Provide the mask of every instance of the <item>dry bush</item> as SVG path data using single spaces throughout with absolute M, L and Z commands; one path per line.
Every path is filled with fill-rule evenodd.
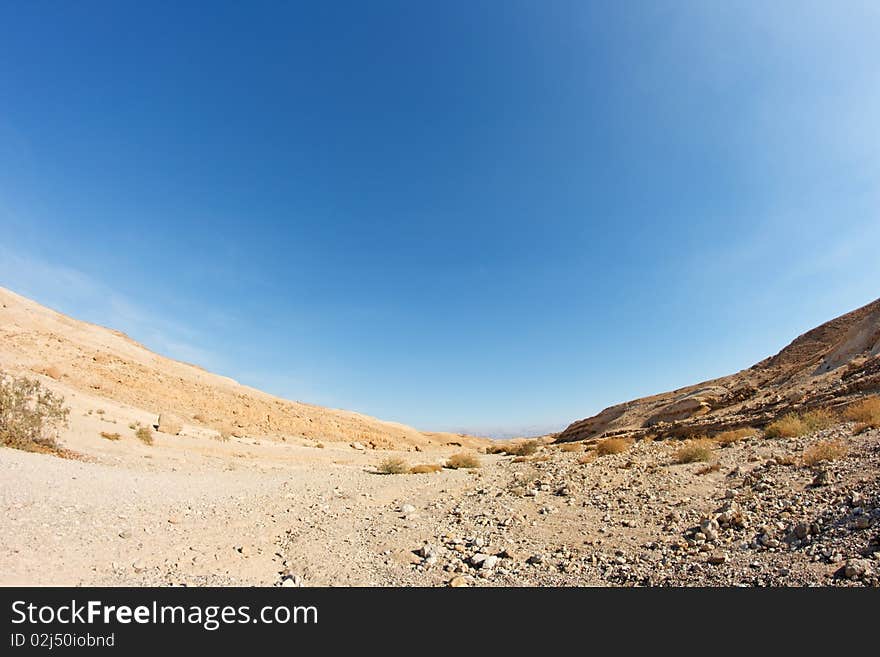
M 704 439 L 696 439 L 687 442 L 684 446 L 677 450 L 673 456 L 675 463 L 681 464 L 699 462 L 703 462 L 711 460 L 713 455 L 713 444 L 710 440 Z
M 135 432 L 136 437 L 142 442 L 146 445 L 151 446 L 154 444 L 153 434 L 152 430 L 148 427 L 144 426 L 139 426 Z
M 500 446 L 492 453 L 502 453 L 514 456 L 530 456 L 536 453 L 539 448 L 539 444 L 536 440 L 532 440 Z
M 410 474 L 424 474 L 440 472 L 443 468 L 437 464 L 419 464 L 421 465 L 416 465 L 409 469 Z
M 799 464 L 798 458 L 789 454 L 774 457 L 778 465 L 793 466 Z
M 839 421 L 834 413 L 826 409 L 817 409 L 801 414 L 789 413 L 769 425 L 765 430 L 765 436 L 769 438 L 784 438 L 797 437 L 831 427 Z
M 828 440 L 819 442 L 803 451 L 802 463 L 807 466 L 812 466 L 824 462 L 836 460 L 843 458 L 847 455 L 848 450 L 845 444 L 838 440 Z
M 403 459 L 396 457 L 388 457 L 379 464 L 378 469 L 379 472 L 385 474 L 403 474 L 409 472 L 409 467 Z
M 485 448 L 485 453 L 489 455 L 498 454 L 507 454 L 506 447 L 503 445 L 499 445 L 490 445 Z
M 746 427 L 722 432 L 712 437 L 715 442 L 724 447 L 734 444 L 747 437 L 753 436 L 756 431 L 752 428 Z
M 801 420 L 809 433 L 828 428 L 837 424 L 840 420 L 833 411 L 826 409 L 815 409 L 801 415 Z
M 863 399 L 850 405 L 845 411 L 844 415 L 846 419 L 856 422 L 855 433 L 861 433 L 870 429 L 876 429 L 880 428 L 880 396 L 875 395 Z
M 563 443 L 560 447 L 560 452 L 575 452 L 583 450 L 583 446 L 581 443 L 577 443 L 571 442 L 573 443 Z
M 450 456 L 446 463 L 446 467 L 452 469 L 468 469 L 479 468 L 481 464 L 476 455 L 462 452 Z
M 618 454 L 625 452 L 631 445 L 630 441 L 622 438 L 608 438 L 599 442 L 596 446 L 595 452 L 599 456 Z
M 58 452 L 60 448 L 57 442 L 58 433 L 62 427 L 67 426 L 69 409 L 63 406 L 64 399 L 43 387 L 39 381 L 26 378 L 16 378 L 0 372 L 0 445 L 28 451 Z
M 113 441 L 118 441 L 121 437 L 119 433 L 111 433 L 104 431 L 100 432 L 100 436 L 105 439 Z
M 765 428 L 765 437 L 770 438 L 784 438 L 801 436 L 807 432 L 806 428 L 800 417 L 794 413 L 790 413 L 776 420 Z

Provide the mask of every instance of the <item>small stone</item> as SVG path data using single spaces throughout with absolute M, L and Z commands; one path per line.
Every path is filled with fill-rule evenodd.
M 460 587 L 469 587 L 470 585 L 468 580 L 465 576 L 459 575 L 449 580 L 448 586 L 457 588 Z
M 404 505 L 400 506 L 399 511 L 404 514 L 408 514 L 412 513 L 417 509 L 411 504 L 402 504 Z
M 426 544 L 418 550 L 418 555 L 425 559 L 436 559 L 438 555 L 438 550 L 436 546 L 430 544 Z
M 708 557 L 707 561 L 709 564 L 718 565 L 726 563 L 729 557 L 725 554 L 713 554 Z
M 281 584 L 282 587 L 303 587 L 303 579 L 301 576 L 293 574 L 288 574 L 282 577 Z

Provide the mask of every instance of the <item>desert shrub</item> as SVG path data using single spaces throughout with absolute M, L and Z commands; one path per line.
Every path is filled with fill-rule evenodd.
M 450 456 L 446 463 L 446 467 L 452 469 L 468 469 L 479 468 L 481 464 L 476 455 L 463 452 Z
M 119 433 L 111 433 L 104 431 L 100 432 L 100 436 L 105 439 L 113 441 L 118 441 L 121 437 Z
M 713 453 L 712 447 L 713 443 L 706 439 L 695 439 L 688 442 L 675 452 L 673 457 L 675 462 L 679 464 L 699 462 L 703 462 L 711 460 Z
M 827 409 L 815 409 L 801 415 L 801 419 L 808 433 L 817 431 L 831 427 L 839 422 L 838 417 L 831 411 Z
M 801 414 L 789 413 L 769 425 L 765 431 L 765 436 L 769 438 L 783 438 L 798 437 L 833 426 L 838 420 L 834 413 L 826 409 L 817 409 Z
M 732 430 L 728 430 L 715 435 L 712 439 L 720 445 L 723 446 L 728 446 L 736 443 L 745 438 L 755 434 L 755 430 L 747 427 Z
M 408 472 L 409 468 L 407 464 L 403 459 L 395 457 L 388 457 L 381 462 L 378 467 L 378 472 L 385 474 L 403 474 Z
M 495 454 L 500 453 L 515 456 L 530 456 L 536 453 L 539 448 L 539 443 L 534 440 L 492 446 L 490 453 Z
M 0 372 L 0 445 L 28 451 L 56 451 L 60 448 L 57 443 L 58 431 L 67 424 L 70 409 L 63 406 L 63 398 L 43 387 L 39 381 L 26 378 L 17 378 Z
M 423 474 L 439 472 L 443 469 L 439 464 L 420 464 L 410 468 L 410 474 Z
M 765 430 L 765 437 L 770 438 L 784 438 L 800 436 L 808 432 L 799 415 L 795 413 L 790 413 L 776 420 L 767 426 Z
M 580 443 L 563 443 L 560 447 L 560 451 L 565 452 L 574 452 L 583 450 L 583 445 Z
M 856 422 L 855 433 L 861 433 L 870 429 L 875 429 L 880 428 L 880 396 L 875 395 L 863 399 L 850 405 L 844 412 L 844 417 L 849 420 Z
M 151 447 L 154 443 L 153 432 L 149 427 L 143 426 L 139 426 L 135 432 L 136 437 L 142 442 Z
M 630 446 L 630 442 L 622 438 L 608 438 L 599 442 L 596 446 L 596 454 L 599 456 L 618 454 L 625 452 Z
M 812 466 L 822 462 L 837 460 L 843 458 L 847 455 L 848 450 L 845 444 L 838 440 L 830 440 L 826 441 L 821 441 L 803 451 L 802 461 L 805 466 Z

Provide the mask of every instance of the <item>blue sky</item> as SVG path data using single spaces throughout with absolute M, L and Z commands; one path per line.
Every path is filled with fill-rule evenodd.
M 9 2 L 0 4 L 0 283 L 69 314 L 121 329 L 161 353 L 197 363 L 288 398 L 359 411 L 429 429 L 511 432 L 557 429 L 610 404 L 739 370 L 778 350 L 802 331 L 880 296 L 880 8 L 872 2 L 498 2 L 243 3 L 127 2 Z

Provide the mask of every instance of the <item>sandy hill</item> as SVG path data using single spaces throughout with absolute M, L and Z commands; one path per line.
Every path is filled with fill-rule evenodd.
M 738 373 L 674 391 L 634 400 L 607 408 L 595 416 L 571 423 L 556 439 L 560 442 L 594 439 L 611 435 L 629 435 L 637 438 L 649 434 L 662 436 L 714 431 L 741 426 L 763 426 L 783 411 L 842 404 L 857 393 L 880 390 L 880 299 L 828 322 L 800 336 L 776 355 Z
M 157 355 L 121 332 L 73 319 L 0 287 L 0 369 L 38 373 L 48 376 L 69 388 L 159 414 L 173 414 L 185 423 L 240 435 L 273 438 L 302 437 L 318 441 L 348 441 L 379 449 L 416 447 L 447 444 L 480 445 L 482 440 L 455 434 L 423 432 L 401 424 L 383 421 L 356 413 L 281 399 L 194 366 Z

